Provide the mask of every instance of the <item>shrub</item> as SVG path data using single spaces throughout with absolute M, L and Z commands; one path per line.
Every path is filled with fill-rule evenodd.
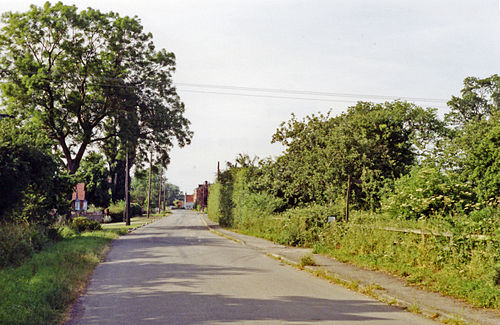
M 121 222 L 124 220 L 125 208 L 125 202 L 123 201 L 118 201 L 118 202 L 111 204 L 109 208 L 108 207 L 109 215 L 113 221 L 111 222 Z M 142 209 L 139 204 L 135 203 L 131 203 L 130 207 L 130 211 L 131 217 L 135 216 L 142 215 Z
M 332 215 L 332 208 L 319 205 L 310 205 L 312 206 L 290 209 L 279 215 L 282 219 L 281 229 L 278 233 L 278 241 L 283 244 L 298 246 L 309 246 L 314 244 L 319 238 L 322 228 L 327 224 L 328 216 Z
M 311 254 L 309 254 L 301 257 L 300 262 L 300 266 L 304 267 L 305 266 L 316 266 L 317 264 L 314 258 Z
M 396 180 L 394 186 L 394 192 L 387 195 L 383 201 L 383 209 L 393 217 L 407 219 L 414 219 L 425 218 L 433 216 L 448 216 L 456 212 L 469 212 L 473 210 L 475 201 L 469 184 L 460 182 L 450 176 L 443 173 L 437 168 L 433 166 L 415 166 L 410 173 Z
M 52 241 L 57 241 L 61 239 L 61 236 L 58 229 L 54 228 L 46 228 L 39 226 L 30 225 L 25 223 L 0 223 L 0 268 L 12 265 L 18 265 L 26 258 L 31 256 L 35 252 L 40 250 Z
M 72 220 L 71 224 L 71 228 L 76 231 L 78 232 L 91 231 L 101 230 L 101 226 L 99 222 L 97 221 L 91 220 L 84 217 L 76 217 Z

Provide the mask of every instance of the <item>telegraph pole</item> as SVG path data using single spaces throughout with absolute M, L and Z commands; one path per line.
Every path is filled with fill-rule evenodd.
M 147 209 L 147 218 L 150 218 L 151 199 L 151 188 L 152 170 L 152 156 L 153 152 L 151 150 L 150 152 L 150 156 L 149 173 L 148 190 L 148 194 L 147 198 L 148 202 Z
M 127 144 L 126 149 L 126 161 L 125 182 L 125 221 L 127 226 L 130 225 L 130 199 L 129 192 L 130 194 L 129 174 L 129 149 Z

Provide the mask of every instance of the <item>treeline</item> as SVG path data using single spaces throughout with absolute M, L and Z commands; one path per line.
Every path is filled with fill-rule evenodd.
M 208 214 L 223 225 L 275 240 L 285 244 L 309 246 L 328 252 L 340 259 L 353 261 L 361 265 L 389 270 L 437 290 L 465 298 L 477 305 L 498 308 L 500 304 L 500 266 L 497 259 L 500 254 L 499 234 L 500 223 L 500 76 L 494 75 L 487 78 L 466 78 L 460 96 L 453 96 L 448 103 L 450 110 L 442 121 L 435 110 L 400 101 L 379 104 L 359 102 L 338 116 L 312 115 L 300 121 L 294 116 L 278 128 L 272 139 L 286 148 L 276 159 L 253 160 L 242 154 L 220 174 L 210 191 Z M 421 236 L 385 230 L 398 225 L 402 227 L 449 234 L 445 236 L 432 236 L 422 241 Z M 346 200 L 349 182 L 352 217 L 346 224 Z M 460 284 L 449 286 L 446 281 L 455 281 Z M 333 220 L 345 222 L 327 222 Z

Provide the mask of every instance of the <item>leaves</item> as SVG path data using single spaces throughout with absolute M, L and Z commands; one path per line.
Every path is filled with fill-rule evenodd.
M 47 132 L 52 140 L 58 144 L 67 161 L 67 168 L 71 173 L 75 173 L 88 146 L 118 136 L 126 143 L 141 148 L 154 146 L 163 161 L 168 161 L 168 151 L 175 139 L 180 146 L 188 144 L 192 136 L 187 119 L 183 116 L 184 106 L 172 84 L 172 75 L 175 70 L 175 54 L 162 50 L 156 50 L 152 40 L 152 35 L 144 32 L 138 18 L 122 17 L 115 13 L 105 14 L 90 8 L 79 12 L 75 6 L 67 6 L 60 3 L 53 5 L 47 2 L 43 7 L 32 6 L 27 13 L 5 13 L 2 17 L 3 27 L 0 33 L 0 50 L 2 54 L 0 65 L 1 78 L 5 81 L 2 85 L 2 91 L 10 111 L 18 116 L 37 119 Z

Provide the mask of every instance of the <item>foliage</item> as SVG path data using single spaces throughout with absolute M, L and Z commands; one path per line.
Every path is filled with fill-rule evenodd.
M 26 261 L 18 267 L 11 267 L 0 270 L 0 318 L 0 324 L 54 324 L 59 323 L 70 305 L 75 302 L 85 284 L 95 267 L 101 260 L 104 254 L 103 248 L 110 243 L 112 239 L 117 237 L 116 232 L 107 231 L 87 232 L 81 235 L 76 235 L 49 246 Z
M 6 266 L 13 265 L 17 265 L 27 257 L 31 256 L 35 250 L 44 244 L 40 242 L 42 238 L 32 225 L 21 224 L 17 225 L 8 223 L 4 223 L 0 225 L 0 269 Z
M 457 126 L 462 127 L 470 123 L 485 119 L 499 110 L 500 104 L 500 76 L 495 74 L 483 79 L 472 77 L 467 77 L 464 81 L 464 86 L 461 92 L 461 97 L 452 96 L 452 99 L 447 103 L 451 110 L 446 117 L 449 122 Z
M 69 201 L 72 185 L 72 181 L 61 169 L 57 159 L 51 152 L 51 142 L 37 126 L 32 124 L 23 124 L 19 125 L 19 121 L 12 119 L 2 119 L 0 123 L 0 191 L 0 220 L 24 220 L 31 223 L 47 225 L 54 221 L 56 216 L 52 211 L 56 208 L 58 213 L 63 214 L 67 212 L 70 206 Z
M 340 196 L 344 195 L 348 176 L 363 183 L 353 187 L 355 193 L 354 202 L 361 206 L 374 208 L 379 205 L 380 191 L 388 180 L 396 178 L 408 172 L 418 155 L 423 153 L 443 131 L 443 125 L 436 117 L 435 110 L 421 108 L 408 102 L 397 102 L 378 104 L 360 102 L 342 115 L 332 118 L 328 115 L 310 116 L 299 122 L 293 115 L 291 120 L 282 124 L 273 137 L 273 142 L 279 142 L 286 147 L 286 152 L 274 161 L 262 161 L 262 174 L 259 190 L 269 189 L 270 193 L 285 200 L 287 208 L 312 202 L 322 204 L 331 204 Z
M 327 253 L 338 259 L 372 269 L 382 269 L 405 278 L 408 283 L 464 299 L 478 307 L 486 307 L 496 309 L 500 309 L 500 289 L 495 282 L 497 271 L 495 267 L 495 260 L 500 252 L 499 240 L 483 241 L 460 235 L 454 235 L 450 238 L 438 236 L 423 236 L 416 234 L 389 231 L 369 225 L 362 227 L 355 225 L 346 225 L 342 223 L 334 223 L 323 230 L 319 240 L 315 245 L 316 251 Z
M 88 202 L 102 208 L 108 208 L 110 201 L 109 187 L 108 178 L 110 175 L 104 160 L 104 157 L 98 153 L 92 152 L 83 158 L 80 168 L 77 173 L 77 179 L 81 182 L 85 183 L 86 199 L 87 197 Z
M 487 119 L 469 123 L 459 134 L 454 140 L 455 147 L 453 153 L 455 157 L 455 167 L 461 171 L 461 179 L 474 185 L 474 190 L 479 200 L 482 201 L 494 200 L 500 198 L 500 111 L 498 111 Z
M 2 91 L 11 113 L 27 118 L 33 117 L 45 128 L 49 136 L 60 148 L 66 159 L 68 171 L 72 174 L 76 172 L 87 148 L 93 144 L 118 136 L 126 144 L 153 146 L 164 161 L 168 161 L 168 152 L 175 138 L 180 146 L 190 142 L 189 121 L 183 117 L 184 107 L 172 84 L 172 75 L 175 69 L 175 57 L 173 53 L 155 49 L 150 32 L 146 34 L 137 18 L 123 17 L 111 12 L 106 14 L 90 8 L 79 12 L 75 6 L 67 6 L 60 2 L 54 5 L 47 2 L 43 7 L 31 6 L 29 11 L 22 13 L 7 12 L 2 15 L 3 26 L 0 33 L 0 73 L 3 80 Z
M 314 257 L 310 254 L 309 254 L 301 257 L 300 262 L 300 266 L 304 267 L 305 266 L 313 266 L 317 265 L 317 264 L 314 259 Z
M 85 217 L 75 217 L 71 222 L 71 228 L 77 232 L 79 233 L 87 231 L 92 231 L 101 230 L 101 226 L 99 222 L 94 220 L 91 220 Z
M 125 209 L 125 202 L 123 201 L 118 201 L 118 202 L 111 204 L 108 209 L 109 215 L 110 215 L 113 222 L 122 222 L 124 217 Z M 135 203 L 131 203 L 130 206 L 130 211 L 131 217 L 135 216 L 139 216 L 142 215 L 142 209 L 139 205 Z
M 147 195 L 148 191 L 149 169 L 144 169 L 136 168 L 133 180 L 131 186 L 131 200 L 139 204 L 145 210 L 147 207 Z M 165 194 L 164 201 L 165 199 L 165 207 L 173 204 L 174 200 L 184 198 L 178 186 L 167 182 L 163 177 L 162 190 Z M 158 207 L 159 188 L 159 176 L 157 168 L 153 168 L 151 183 L 151 208 L 153 209 Z
M 234 205 L 232 196 L 233 184 L 233 171 L 229 168 L 228 170 L 221 172 L 217 180 L 216 184 L 212 185 L 207 203 L 208 203 L 208 213 L 209 217 L 213 218 L 223 226 L 225 227 L 229 227 L 233 225 L 233 219 L 234 219 L 232 210 Z
M 473 191 L 470 185 L 459 181 L 457 177 L 450 171 L 448 176 L 433 165 L 424 166 L 415 166 L 409 174 L 403 176 L 395 181 L 394 187 L 394 191 L 385 197 L 383 203 L 383 209 L 395 218 L 414 219 L 434 217 L 449 217 L 456 213 L 466 213 L 472 211 L 475 206 L 470 203 L 475 201 Z

